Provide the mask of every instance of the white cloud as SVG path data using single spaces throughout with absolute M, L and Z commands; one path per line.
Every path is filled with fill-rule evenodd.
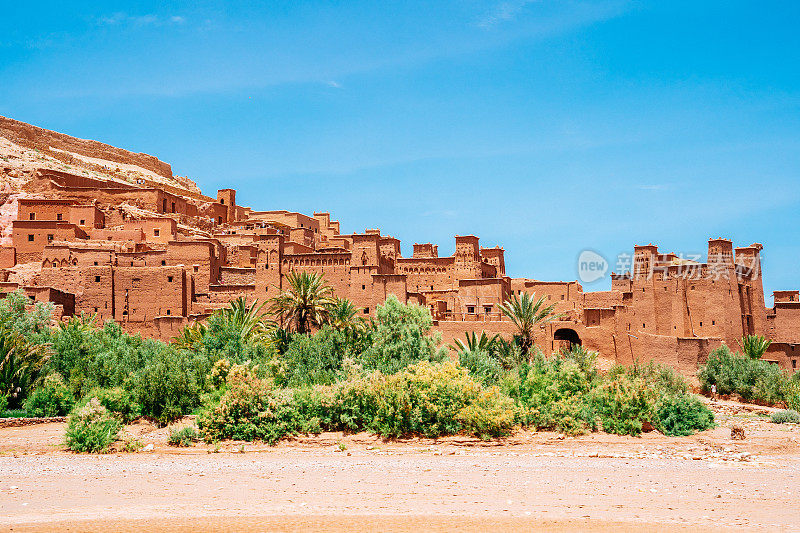
M 97 20 L 98 26 L 124 26 L 143 27 L 184 24 L 187 21 L 184 17 L 177 15 L 162 18 L 154 14 L 136 15 L 132 15 L 122 12 L 117 12 L 110 15 L 101 16 Z
M 517 17 L 524 9 L 528 5 L 534 3 L 535 0 L 516 0 L 512 1 L 505 1 L 496 6 L 491 12 L 486 15 L 478 22 L 478 26 L 485 28 L 492 28 L 503 22 L 511 21 Z
M 333 80 L 329 80 L 331 81 L 326 82 L 326 85 L 333 88 L 340 89 L 342 88 L 341 84 Z

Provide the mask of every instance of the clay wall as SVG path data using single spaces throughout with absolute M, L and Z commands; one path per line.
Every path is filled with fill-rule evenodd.
M 115 267 L 114 275 L 115 320 L 119 322 L 144 322 L 160 316 L 187 316 L 187 277 L 183 267 L 174 266 L 164 267 Z
M 93 205 L 74 205 L 70 207 L 69 218 L 69 222 L 78 226 L 79 226 L 86 231 L 91 228 L 103 228 L 105 225 L 105 217 L 103 212 Z

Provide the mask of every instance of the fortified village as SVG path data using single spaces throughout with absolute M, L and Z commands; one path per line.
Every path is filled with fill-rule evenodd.
M 797 290 L 775 291 L 773 308 L 766 308 L 760 269 L 761 244 L 737 247 L 725 238 L 709 239 L 707 263 L 690 262 L 650 244 L 634 246 L 632 271 L 613 275 L 611 291 L 585 292 L 577 281 L 544 281 L 506 276 L 503 247 L 482 247 L 477 235 L 456 235 L 453 256 L 439 256 L 437 244 L 414 244 L 412 257 L 402 257 L 399 240 L 374 229 L 344 234 L 327 211 L 308 215 L 280 210 L 260 212 L 238 204 L 235 189 L 218 190 L 216 197 L 204 196 L 190 179 L 173 176 L 170 166 L 153 157 L 63 135 L 0 116 L 0 158 L 2 246 L 0 252 L 0 294 L 22 290 L 34 301 L 53 301 L 60 317 L 95 313 L 100 320 L 114 319 L 130 331 L 168 341 L 189 323 L 203 319 L 238 296 L 262 301 L 278 294 L 291 270 L 320 272 L 339 296 L 351 299 L 367 318 L 389 295 L 427 307 L 446 344 L 470 331 L 511 336 L 514 326 L 497 307 L 513 294 L 530 293 L 546 297 L 563 316 L 539 329 L 535 341 L 546 353 L 576 342 L 599 353 L 603 361 L 627 364 L 655 360 L 692 376 L 711 350 L 724 343 L 734 348 L 743 335 L 759 334 L 773 341 L 764 358 L 795 371 L 800 357 L 800 303 Z

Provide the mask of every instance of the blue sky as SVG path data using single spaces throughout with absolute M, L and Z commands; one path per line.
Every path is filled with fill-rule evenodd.
M 316 2 L 151 2 L 77 1 L 4 5 L 0 27 L 0 114 L 66 133 L 156 155 L 211 194 L 220 187 L 236 187 L 240 203 L 260 209 L 329 210 L 347 233 L 377 227 L 401 240 L 408 256 L 413 242 L 436 242 L 442 253 L 452 253 L 455 234 L 477 234 L 484 246 L 503 245 L 509 274 L 548 280 L 575 279 L 577 254 L 588 247 L 611 259 L 640 243 L 656 242 L 664 252 L 703 253 L 709 237 L 726 236 L 739 245 L 762 242 L 765 291 L 800 287 L 800 35 L 799 2 L 684 1 Z M 585 288 L 608 288 L 607 279 Z

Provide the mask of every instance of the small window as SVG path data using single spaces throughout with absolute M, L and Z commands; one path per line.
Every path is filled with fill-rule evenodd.
M 28 240 L 29 242 L 33 242 L 34 240 L 34 236 L 33 234 L 29 234 L 28 236 Z
M 490 314 L 492 310 L 492 306 L 484 306 L 484 313 L 488 315 L 489 314 Z
M 223 205 L 225 205 L 225 201 L 224 199 L 220 199 L 220 203 Z
M 222 216 L 218 217 L 218 224 L 222 224 L 222 217 L 220 217 Z
M 60 221 L 62 220 L 63 215 L 60 213 L 58 213 L 57 216 L 57 220 Z
M 98 307 L 94 307 L 94 312 L 97 313 L 99 309 Z
M 94 266 L 98 266 L 98 261 L 94 261 Z
M 362 290 L 365 290 L 366 288 L 366 287 L 363 283 L 362 285 Z
M 364 314 L 369 314 L 369 308 L 367 307 L 368 308 L 364 308 L 363 311 Z
M 646 326 L 646 325 L 644 322 L 642 327 L 645 328 Z
M 193 269 L 195 273 L 199 272 L 199 266 L 194 264 Z
M 167 310 L 166 313 L 166 315 L 169 315 L 167 316 L 171 315 L 171 310 Z
M 81 219 L 80 221 L 80 225 L 85 225 L 85 219 Z
M 172 202 L 171 205 L 171 212 L 174 213 L 176 212 L 176 206 L 175 202 Z
M 715 321 L 713 319 L 712 321 L 712 325 L 715 325 Z
M 475 312 L 475 307 L 473 306 L 467 306 L 467 313 L 470 314 L 474 314 Z
M 154 236 L 158 237 L 160 234 L 160 230 L 158 229 L 154 229 Z
M 48 234 L 47 237 L 48 242 L 50 242 L 54 240 L 54 234 Z
M 173 276 L 168 276 L 167 279 L 168 282 L 173 282 Z
M 31 220 L 35 220 L 35 213 L 30 213 L 29 215 L 29 219 Z
M 795 369 L 797 368 L 797 360 L 792 360 L 792 368 Z
M 95 282 L 100 282 L 101 278 L 100 276 L 95 276 Z

